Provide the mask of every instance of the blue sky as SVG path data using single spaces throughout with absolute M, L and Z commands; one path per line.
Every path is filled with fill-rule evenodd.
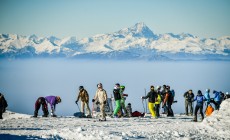
M 53 35 L 60 38 L 71 36 L 77 36 L 80 40 L 80 38 L 92 36 L 96 34 L 109 33 L 114 32 L 126 27 L 130 27 L 139 22 L 144 22 L 154 33 L 159 34 L 172 32 L 177 34 L 183 32 L 192 34 L 202 38 L 214 38 L 222 36 L 230 35 L 230 1 L 228 0 L 150 0 L 94 0 L 19 0 L 0 0 L 0 33 L 13 33 L 23 35 L 28 35 L 35 34 L 39 36 L 49 36 Z

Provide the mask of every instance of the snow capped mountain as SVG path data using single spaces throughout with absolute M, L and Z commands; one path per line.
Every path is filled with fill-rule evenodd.
M 3 58 L 40 57 L 61 57 L 76 58 L 99 59 L 116 59 L 153 60 L 224 60 L 230 60 L 230 36 L 226 36 L 218 38 L 212 38 L 202 39 L 188 33 L 177 34 L 167 33 L 158 35 L 153 33 L 143 22 L 135 24 L 133 27 L 122 29 L 116 32 L 107 34 L 100 34 L 90 37 L 77 40 L 77 37 L 67 37 L 63 39 L 60 39 L 53 36 L 47 37 L 37 37 L 36 35 L 24 36 L 13 34 L 0 34 L 0 57 Z

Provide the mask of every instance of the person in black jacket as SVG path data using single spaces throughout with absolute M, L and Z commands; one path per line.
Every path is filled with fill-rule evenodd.
M 150 92 L 146 95 L 148 96 L 143 96 L 140 98 L 145 99 L 149 98 L 148 99 L 148 107 L 150 112 L 152 116 L 152 118 L 157 118 L 154 107 L 155 106 L 155 102 L 157 97 L 157 94 L 154 89 L 154 86 L 150 86 Z
M 184 93 L 185 103 L 185 111 L 186 115 L 189 115 L 188 112 L 188 106 L 190 110 L 190 115 L 194 115 L 193 114 L 193 104 L 192 100 L 194 99 L 194 95 L 192 91 L 193 90 L 190 90 Z
M 118 112 L 120 109 L 121 104 L 120 103 L 121 99 L 120 90 L 120 84 L 118 83 L 116 84 L 115 85 L 115 86 L 113 90 L 114 98 L 116 105 L 116 107 L 113 114 L 115 116 L 113 117 L 118 117 Z
M 6 110 L 6 109 L 8 106 L 7 101 L 5 99 L 3 94 L 1 92 L 0 95 L 0 119 L 3 119 L 2 115 Z

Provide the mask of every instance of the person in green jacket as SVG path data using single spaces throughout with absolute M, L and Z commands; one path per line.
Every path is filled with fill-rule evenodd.
M 121 102 L 121 112 L 122 116 L 126 117 L 127 116 L 127 112 L 125 104 L 126 96 L 127 98 L 128 94 L 124 94 L 125 86 L 121 85 L 123 86 L 120 86 L 120 91 L 121 99 L 120 104 Z M 123 111 L 122 110 L 124 110 L 124 114 Z

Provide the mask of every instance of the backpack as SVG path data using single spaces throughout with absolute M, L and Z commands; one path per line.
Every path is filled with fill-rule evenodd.
M 210 116 L 214 110 L 214 108 L 210 105 L 209 105 L 206 110 L 205 114 L 207 115 L 205 116 Z

